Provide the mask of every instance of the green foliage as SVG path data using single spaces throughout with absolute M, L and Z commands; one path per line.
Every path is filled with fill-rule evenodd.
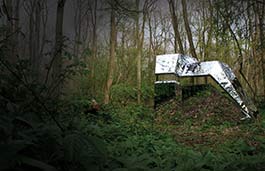
M 115 84 L 117 85 L 113 85 L 111 89 L 111 98 L 113 103 L 115 104 L 126 105 L 130 103 L 135 102 L 137 98 L 137 91 L 133 86 L 126 84 Z
M 58 119 L 63 123 L 65 130 L 61 131 L 52 121 L 47 120 L 43 123 L 39 121 L 30 120 L 25 116 L 31 116 L 32 114 L 25 115 L 15 114 L 11 115 L 10 111 L 0 117 L 1 144 L 0 146 L 1 152 L 0 156 L 1 168 L 3 170 L 18 168 L 24 170 L 29 167 L 38 169 L 63 170 L 153 170 L 240 170 L 260 170 L 264 169 L 263 162 L 265 158 L 265 142 L 262 137 L 258 137 L 253 141 L 261 143 L 257 148 L 244 139 L 224 141 L 220 146 L 213 150 L 209 148 L 193 148 L 177 142 L 171 131 L 166 131 L 163 125 L 156 124 L 154 112 L 152 109 L 132 103 L 122 107 L 115 105 L 102 106 L 102 109 L 96 115 L 88 114 L 83 112 L 92 102 L 86 98 L 71 99 L 59 102 L 59 107 L 61 113 L 58 115 L 69 119 Z M 194 119 L 182 120 L 184 126 L 189 127 L 189 132 L 193 131 Z M 210 129 L 214 129 L 214 121 L 205 123 L 204 128 L 197 131 L 205 132 Z M 236 125 L 225 122 L 221 127 L 215 127 L 221 131 Z M 248 125 L 254 128 L 256 125 Z
M 136 103 L 137 99 L 137 90 L 134 86 L 124 83 L 120 84 L 117 84 L 112 86 L 111 91 L 111 99 L 113 104 L 116 105 L 120 105 L 125 106 L 127 105 Z M 147 101 L 153 98 L 154 93 L 154 89 L 153 86 L 150 86 L 146 84 L 143 84 L 141 90 L 141 94 L 143 101 Z
M 149 99 L 153 100 L 154 96 L 154 86 L 153 84 L 149 85 L 146 83 L 145 82 L 142 86 L 141 91 L 141 93 L 143 100 L 147 101 L 145 100 L 151 100 Z
M 63 142 L 62 144 L 64 148 L 64 160 L 65 160 L 73 164 L 77 164 L 81 166 L 86 170 L 93 168 L 96 170 L 98 170 L 102 167 L 105 162 L 105 155 L 106 153 L 104 143 L 99 139 L 98 138 L 85 135 L 79 132 L 73 132 L 64 137 L 62 141 Z
M 238 125 L 230 121 L 217 121 L 218 117 L 206 118 L 201 116 L 209 114 L 210 107 L 201 106 L 194 108 L 200 101 L 209 103 L 209 97 L 216 96 L 210 92 L 199 93 L 188 101 L 182 103 L 182 109 L 188 108 L 189 112 L 185 113 L 179 108 L 173 108 L 172 106 L 179 107 L 178 104 L 165 103 L 163 107 L 167 110 L 156 112 L 147 106 L 136 104 L 137 90 L 129 84 L 117 84 L 112 87 L 112 104 L 102 105 L 100 110 L 95 113 L 86 112 L 91 106 L 92 94 L 84 93 L 86 89 L 85 84 L 82 91 L 60 99 L 54 99 L 46 96 L 46 87 L 36 83 L 27 84 L 21 79 L 17 79 L 1 72 L 0 99 L 0 170 L 60 170 L 64 171 L 109 170 L 170 170 L 207 170 L 211 171 L 232 170 L 264 170 L 265 152 L 265 143 L 262 132 L 265 130 L 263 118 L 260 122 Z M 146 100 L 153 97 L 153 87 L 143 83 L 142 90 L 142 98 Z M 17 73 L 27 69 L 27 61 L 19 61 L 12 69 Z M 226 112 L 227 105 L 215 109 L 220 113 Z M 216 140 L 219 144 L 213 143 Z

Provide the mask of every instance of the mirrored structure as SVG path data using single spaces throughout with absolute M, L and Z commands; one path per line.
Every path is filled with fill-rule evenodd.
M 246 94 L 243 89 L 235 75 L 227 64 L 219 61 L 212 61 L 200 62 L 196 59 L 192 57 L 180 54 L 167 54 L 161 55 L 156 56 L 156 60 L 155 73 L 156 75 L 169 74 L 173 74 L 178 77 L 192 77 L 207 76 L 211 76 L 220 86 L 220 87 L 224 89 L 238 105 L 241 109 L 241 110 L 244 115 L 245 116 L 240 119 L 244 120 L 244 119 L 256 117 L 257 113 L 257 109 L 254 104 Z M 167 81 L 162 82 L 158 81 L 155 83 L 166 83 Z

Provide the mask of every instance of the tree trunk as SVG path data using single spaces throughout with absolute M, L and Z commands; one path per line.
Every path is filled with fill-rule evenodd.
M 260 47 L 259 50 L 260 53 L 259 54 L 261 63 L 262 73 L 262 77 L 263 83 L 262 81 L 263 87 L 263 91 L 262 93 L 264 97 L 265 95 L 265 54 L 264 56 L 265 51 L 265 47 L 264 42 L 265 44 L 264 37 L 264 18 L 265 8 L 265 4 L 263 1 L 262 5 L 258 4 L 260 5 L 259 8 L 258 12 L 259 28 Z
M 41 13 L 41 1 L 33 1 L 30 18 L 30 31 L 31 29 L 30 36 L 30 46 L 29 48 L 31 52 L 30 55 L 31 53 L 30 59 L 31 57 L 32 75 L 32 80 L 37 81 L 37 83 L 40 79 L 39 80 L 40 68 L 40 51 L 40 31 Z
M 113 8 L 113 4 L 110 5 L 112 6 L 111 13 L 111 22 L 110 39 L 110 54 L 108 66 L 108 73 L 107 80 L 105 88 L 104 100 L 104 104 L 108 104 L 110 101 L 110 91 L 113 81 L 114 74 L 115 62 L 115 55 L 116 39 L 117 35 L 116 30 L 116 22 L 115 9 Z M 114 1 L 110 2 L 113 3 L 113 2 Z
M 66 0 L 58 0 L 57 7 L 56 22 L 55 45 L 54 57 L 53 70 L 53 84 L 56 83 L 57 83 L 58 87 L 57 85 L 55 92 L 55 96 L 58 96 L 60 92 L 61 86 L 61 81 L 59 77 L 62 71 L 62 60 L 63 42 L 63 28 L 64 12 L 64 8 Z
M 7 39 L 6 46 L 7 44 L 7 59 L 10 63 L 14 63 L 15 61 L 15 53 L 14 48 L 16 43 L 13 36 L 15 30 L 14 29 L 14 17 L 13 12 L 14 14 L 13 0 L 4 0 L 3 2 L 6 6 L 6 11 L 7 21 L 6 25 L 7 25 L 6 35 Z
M 153 47 L 153 35 L 151 21 L 151 16 L 149 11 L 148 16 L 148 20 L 149 36 L 149 40 L 148 55 L 148 76 L 150 84 L 154 83 L 153 82 L 153 68 L 154 70 L 153 63 L 153 59 L 154 55 L 152 47 Z
M 249 72 L 249 77 L 248 77 L 252 82 L 253 89 L 253 93 L 254 101 L 256 101 L 257 89 L 256 78 L 257 74 L 257 68 L 258 70 L 256 63 L 256 50 L 257 40 L 256 35 L 257 31 L 257 27 L 256 22 L 257 24 L 256 15 L 255 13 L 253 18 L 252 17 L 251 11 L 253 10 L 254 12 L 256 8 L 254 4 L 251 8 L 250 6 L 250 2 L 248 2 L 248 6 L 247 13 L 249 21 L 248 22 L 248 28 L 250 37 L 248 40 L 248 42 L 250 50 L 250 56 L 252 56 L 252 60 L 253 62 L 250 66 L 251 68 Z M 254 18 L 254 21 L 252 25 L 252 20 L 253 20 Z M 251 71 L 252 69 L 252 73 Z
M 94 1 L 94 10 L 92 22 L 93 29 L 92 40 L 92 65 L 91 72 L 92 88 L 92 92 L 94 92 L 96 91 L 95 84 L 95 66 L 97 54 L 97 1 L 98 0 Z M 95 95 L 93 93 L 91 94 Z
M 14 39 L 16 43 L 15 42 L 14 51 L 15 54 L 11 55 L 15 57 L 15 56 L 19 54 L 19 34 L 20 30 L 19 26 L 20 16 L 20 0 L 16 0 L 15 6 L 14 17 L 15 17 L 14 30 L 16 32 L 15 37 Z
M 195 48 L 193 43 L 192 34 L 189 24 L 187 10 L 186 0 L 181 0 L 182 4 L 183 16 L 185 28 L 187 35 L 189 43 L 189 46 L 190 52 L 192 56 L 193 57 L 197 59 L 198 59 L 196 53 Z M 194 85 L 195 83 L 195 78 L 191 77 L 191 84 Z
M 34 35 L 35 37 L 34 32 L 35 32 L 34 25 L 34 17 L 36 5 L 36 1 L 29 1 L 31 8 L 29 15 L 29 55 L 31 67 L 31 75 L 32 81 L 35 77 L 34 78 L 35 72 L 35 68 L 34 66 L 36 62 L 36 57 L 35 52 L 36 50 L 35 48 Z
M 182 54 L 184 54 L 184 50 L 181 39 L 180 33 L 178 29 L 178 19 L 175 9 L 175 5 L 174 0 L 168 0 L 169 7 L 170 11 L 171 17 L 172 22 L 175 36 L 174 44 L 174 50 L 176 54 L 177 52 L 177 44 L 178 42 L 179 52 Z
M 205 51 L 204 54 L 204 59 L 209 60 L 210 56 L 209 57 L 210 53 L 210 50 L 213 50 L 211 49 L 212 45 L 211 46 L 212 42 L 213 28 L 214 25 L 213 20 L 213 7 L 211 1 L 209 0 L 209 5 L 210 17 L 209 21 L 210 27 L 208 33 L 207 39 L 206 46 L 204 50 Z
M 193 43 L 192 34 L 189 24 L 187 11 L 187 7 L 186 0 L 181 0 L 182 4 L 183 16 L 185 28 L 187 35 L 190 47 L 190 52 L 192 56 L 193 57 L 197 59 L 197 57 L 194 45 Z
M 141 59 L 140 40 L 139 29 L 140 31 L 139 22 L 139 13 L 137 13 L 136 20 L 136 24 L 135 31 L 136 37 L 135 35 L 136 41 L 135 40 L 137 52 L 136 58 L 137 62 L 137 103 L 140 104 L 141 102 Z M 139 11 L 140 0 L 136 0 L 136 10 Z
M 142 80 L 142 62 L 141 64 L 142 56 L 142 52 L 144 40 L 144 33 L 146 18 L 147 11 L 146 5 L 147 1 L 146 0 L 143 9 L 143 16 L 141 30 L 140 29 L 139 24 L 140 16 L 139 18 L 139 13 L 137 14 L 136 23 L 136 28 L 137 42 L 136 40 L 137 48 L 137 83 L 137 103 L 140 104 L 141 104 L 141 98 L 142 94 L 141 90 Z M 140 0 L 136 0 L 136 3 L 137 11 L 139 11 Z
M 76 3 L 75 16 L 74 20 L 75 25 L 74 29 L 75 27 L 75 35 L 74 52 L 74 61 L 77 63 L 79 60 L 80 47 L 81 37 L 81 29 L 82 23 L 81 25 L 82 21 L 81 22 L 82 18 L 82 4 L 81 0 L 75 0 L 77 1 L 73 3 Z

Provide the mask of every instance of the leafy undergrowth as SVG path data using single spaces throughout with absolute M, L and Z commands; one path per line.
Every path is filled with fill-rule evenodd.
M 151 109 L 136 105 L 130 105 L 120 108 L 112 108 L 104 111 L 106 112 L 112 111 L 112 123 L 102 125 L 103 130 L 101 137 L 107 144 L 109 153 L 112 158 L 107 165 L 111 166 L 110 170 L 203 170 L 265 170 L 265 122 L 262 115 L 255 121 L 245 122 L 239 121 L 242 116 L 239 108 L 226 96 L 213 89 L 209 89 L 196 95 L 183 102 L 172 100 L 166 102 L 160 105 L 155 112 Z
M 241 112 L 226 96 L 212 90 L 201 93 L 182 102 L 172 100 L 160 105 L 156 112 L 150 108 L 132 103 L 124 105 L 112 105 L 102 106 L 100 111 L 96 113 L 87 113 L 87 107 L 92 103 L 84 97 L 76 97 L 50 104 L 50 108 L 56 108 L 54 116 L 63 129 L 60 129 L 56 123 L 40 109 L 25 111 L 19 109 L 12 112 L 5 103 L 0 102 L 3 107 L 0 111 L 0 170 L 17 170 L 21 171 L 32 170 L 85 171 L 91 170 L 96 171 L 146 171 L 150 170 L 181 171 L 196 170 L 211 171 L 234 170 L 265 170 L 265 120 L 262 114 L 255 122 L 240 122 Z M 42 115 L 42 120 L 33 117 Z M 24 106 L 17 103 L 18 108 Z

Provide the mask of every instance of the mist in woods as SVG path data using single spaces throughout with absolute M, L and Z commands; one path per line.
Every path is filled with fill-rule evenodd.
M 156 54 L 177 53 L 187 54 L 197 58 L 201 61 L 212 60 L 219 60 L 229 64 L 241 79 L 245 78 L 244 83 L 251 92 L 252 96 L 256 98 L 264 96 L 264 86 L 263 27 L 263 3 L 258 1 L 240 1 L 236 2 L 220 1 L 172 1 L 152 0 L 131 2 L 109 1 L 52 1 L 46 0 L 38 1 L 27 1 L 18 0 L 14 1 L 3 1 L 1 10 L 2 38 L 2 44 L 5 43 L 5 58 L 13 63 L 22 59 L 28 62 L 30 71 L 24 76 L 31 77 L 30 81 L 46 85 L 57 82 L 56 91 L 71 93 L 81 93 L 109 104 L 111 87 L 116 85 L 127 84 L 133 88 L 137 89 L 138 101 L 141 99 L 143 86 L 151 88 L 154 80 L 154 61 Z M 82 76 L 70 76 L 61 80 L 56 78 L 69 68 L 80 67 L 82 63 Z
M 132 157 L 131 153 L 116 152 L 116 148 L 125 140 L 118 140 L 113 137 L 114 132 L 119 132 L 117 125 L 121 124 L 121 128 L 129 137 L 128 141 L 134 142 L 133 137 L 140 128 L 140 132 L 145 135 L 144 127 L 155 135 L 164 133 L 154 131 L 157 115 L 153 112 L 155 56 L 162 54 L 179 53 L 189 55 L 201 61 L 208 61 L 217 60 L 228 64 L 232 69 L 247 92 L 256 104 L 264 105 L 265 95 L 265 46 L 264 42 L 265 24 L 265 0 L 241 0 L 237 1 L 223 0 L 124 0 L 0 0 L 0 107 L 1 119 L 0 130 L 3 134 L 0 148 L 6 149 L 6 153 L 2 153 L 4 164 L 3 169 L 9 169 L 18 168 L 23 171 L 29 168 L 67 170 L 88 170 L 93 167 L 97 170 L 111 170 L 121 167 L 130 168 L 133 164 L 127 164 L 116 157 L 124 156 Z M 157 168 L 163 170 L 168 167 L 174 169 L 174 164 L 169 166 L 160 161 L 157 163 L 145 164 L 148 169 Z M 210 83 L 212 80 L 196 78 L 182 81 L 190 85 Z M 175 142 L 168 137 L 163 139 L 175 148 Z M 51 145 L 53 149 L 49 152 L 45 150 L 44 145 Z M 136 158 L 142 155 L 144 151 L 137 151 Z M 134 118 L 129 119 L 121 114 L 125 113 Z M 151 150 L 152 154 L 148 152 L 149 157 L 157 152 Z M 136 128 L 130 128 L 124 125 L 134 125 Z M 155 147 L 160 148 L 160 144 L 156 141 Z M 88 153 L 78 153 L 91 149 Z M 167 128 L 158 126 L 161 131 Z M 35 154 L 35 150 L 40 151 L 39 155 Z M 116 159 L 110 159 L 109 154 Z M 137 140 L 140 144 L 144 142 Z

